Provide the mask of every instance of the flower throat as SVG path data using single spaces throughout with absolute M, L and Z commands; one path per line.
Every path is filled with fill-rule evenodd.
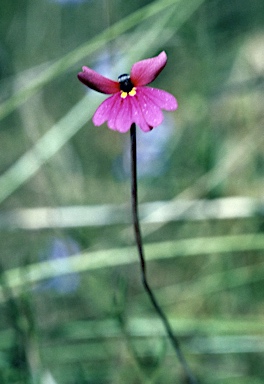
M 118 77 L 118 81 L 120 85 L 121 97 L 123 99 L 125 99 L 128 95 L 131 96 L 135 96 L 136 94 L 136 89 L 132 83 L 128 74 L 123 74 Z
M 127 74 L 123 74 L 118 77 L 118 81 L 120 85 L 120 90 L 124 92 L 129 93 L 133 88 L 134 87 L 130 79 L 130 76 Z

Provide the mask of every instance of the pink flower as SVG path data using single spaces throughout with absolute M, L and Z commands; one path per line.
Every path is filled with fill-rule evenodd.
M 126 74 L 120 75 L 116 81 L 108 79 L 89 68 L 84 66 L 78 76 L 80 81 L 90 88 L 99 92 L 112 95 L 100 104 L 93 117 L 93 122 L 97 127 L 107 121 L 108 128 L 124 133 L 128 131 L 133 123 L 137 124 L 144 132 L 150 131 L 154 127 L 158 126 L 163 121 L 163 115 L 161 109 L 171 111 L 177 109 L 177 102 L 174 96 L 167 92 L 156 88 L 146 87 L 146 85 L 152 82 L 159 74 L 165 66 L 167 61 L 167 54 L 163 51 L 158 56 L 137 62 L 132 67 L 130 75 Z

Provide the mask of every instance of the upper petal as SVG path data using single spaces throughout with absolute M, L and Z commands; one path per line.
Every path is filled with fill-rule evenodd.
M 99 74 L 93 70 L 85 66 L 83 67 L 82 68 L 83 72 L 78 73 L 78 79 L 84 84 L 90 88 L 99 92 L 106 94 L 113 94 L 117 92 L 120 90 L 118 82 L 111 80 Z
M 148 84 L 154 80 L 162 70 L 165 66 L 167 61 L 167 56 L 166 54 L 163 50 L 159 55 L 153 58 L 146 59 L 138 62 L 133 65 L 131 71 L 130 75 L 133 85 L 138 86 L 143 86 Z

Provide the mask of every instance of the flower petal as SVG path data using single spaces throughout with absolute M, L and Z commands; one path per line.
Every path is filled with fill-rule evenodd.
M 120 96 L 118 95 L 113 95 L 108 98 L 101 103 L 94 114 L 94 115 L 92 119 L 95 126 L 99 126 L 101 125 L 109 119 L 112 109 L 114 109 L 114 106 L 116 102 L 116 96 Z
M 82 67 L 83 72 L 78 73 L 78 79 L 84 84 L 90 88 L 99 92 L 106 94 L 113 94 L 119 92 L 120 88 L 118 82 L 109 79 L 99 74 L 93 70 L 89 68 L 84 66 L 85 67 Z
M 137 88 L 137 99 L 141 110 L 143 115 L 146 122 L 149 126 L 154 127 L 158 126 L 163 120 L 163 115 L 161 110 L 159 106 L 152 101 L 153 100 L 148 97 L 148 93 L 145 93 L 144 87 L 141 87 Z
M 131 80 L 134 86 L 141 86 L 146 85 L 153 81 L 159 74 L 165 66 L 167 61 L 167 56 L 166 54 L 163 50 L 159 55 L 153 58 L 146 59 L 138 62 L 133 65 L 130 74 Z
M 113 130 L 117 130 L 116 123 L 116 119 L 117 117 L 120 112 L 122 101 L 123 100 L 120 96 L 120 93 L 113 96 L 111 97 L 114 98 L 114 102 L 112 105 L 111 110 L 110 110 L 107 124 L 109 128 Z
M 133 120 L 132 119 L 132 106 L 130 100 L 134 97 L 128 96 L 124 99 L 123 100 L 120 96 L 121 102 L 120 107 L 116 117 L 115 124 L 115 129 L 120 132 L 123 133 L 127 132 L 130 128 L 132 124 Z
M 120 98 L 120 93 L 115 95 L 114 95 L 109 98 L 110 102 L 106 103 L 102 103 L 100 107 L 104 104 L 103 108 L 104 108 L 104 123 L 107 119 L 107 124 L 110 129 L 119 131 L 119 132 L 123 133 L 127 132 L 130 128 L 132 123 L 132 110 L 129 101 L 128 97 L 125 99 Z M 98 116 L 94 116 L 96 120 Z
M 93 123 L 97 126 L 101 125 L 107 121 L 107 124 L 110 129 L 119 131 L 123 133 L 127 132 L 130 128 L 134 121 L 142 130 L 147 131 L 151 130 L 153 128 L 148 126 L 145 120 L 141 110 L 135 97 L 128 96 L 124 99 L 120 98 L 120 94 L 116 94 L 104 100 L 97 109 L 93 117 Z
M 153 101 L 156 105 L 162 109 L 169 111 L 176 110 L 178 106 L 178 104 L 176 98 L 171 94 L 163 90 L 158 89 L 156 88 L 146 87 L 142 87 L 141 89 L 141 93 L 142 93 L 147 97 Z
M 138 97 L 131 97 L 131 100 L 130 100 L 132 108 L 132 120 L 142 131 L 146 132 L 151 131 L 153 127 L 147 124 L 147 123 L 140 107 L 140 104 L 137 98 Z

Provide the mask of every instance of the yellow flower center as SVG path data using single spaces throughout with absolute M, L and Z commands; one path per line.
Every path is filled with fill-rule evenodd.
M 136 94 L 136 89 L 134 86 L 130 92 L 127 92 L 121 91 L 121 98 L 125 99 L 128 95 L 131 96 L 135 96 Z

